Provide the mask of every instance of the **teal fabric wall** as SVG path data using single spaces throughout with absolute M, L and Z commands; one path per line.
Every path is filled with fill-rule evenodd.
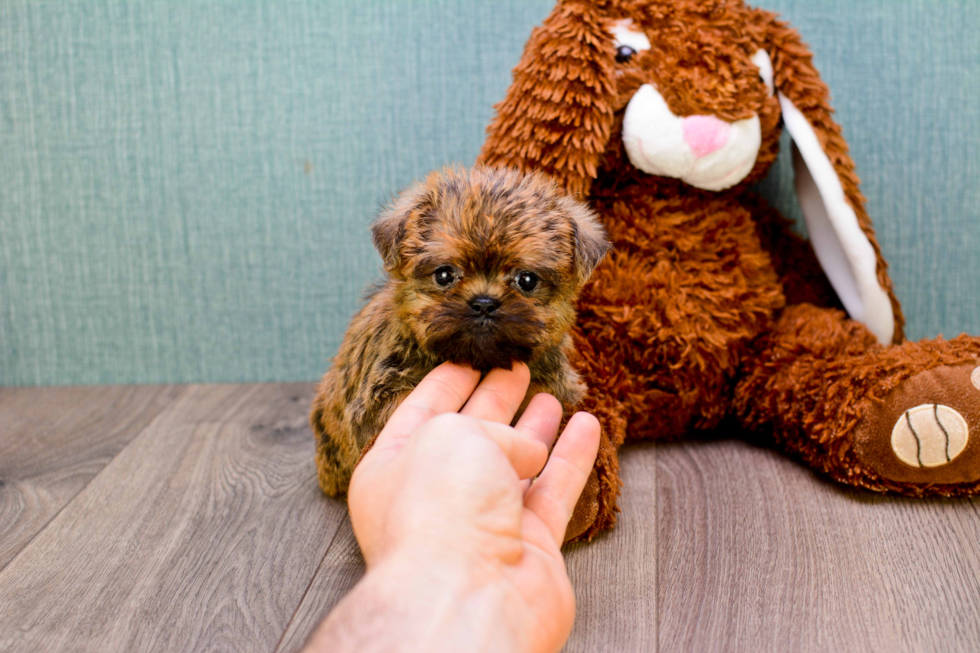
M 285 0 L 277 2 L 207 1 L 30 0 L 0 3 L 0 385 L 311 380 L 323 373 L 365 286 L 380 270 L 365 227 L 379 204 L 412 179 L 447 162 L 471 163 L 531 28 L 549 12 L 552 0 Z M 864 182 L 863 187 L 915 338 L 980 330 L 980 4 L 971 0 L 771 0 L 765 7 L 783 12 L 813 46 Z M 787 213 L 797 214 L 784 156 L 764 188 Z

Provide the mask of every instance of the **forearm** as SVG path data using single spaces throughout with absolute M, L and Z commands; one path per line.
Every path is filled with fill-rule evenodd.
M 363 579 L 334 609 L 308 642 L 305 651 L 338 653 L 384 651 L 519 651 L 523 648 L 507 624 L 513 622 L 504 617 L 508 609 L 507 593 L 499 583 L 480 583 L 460 565 L 421 559 L 419 555 L 395 554 L 369 570 Z

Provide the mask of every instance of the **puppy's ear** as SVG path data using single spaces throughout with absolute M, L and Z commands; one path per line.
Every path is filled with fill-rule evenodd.
M 398 268 L 402 262 L 401 249 L 406 237 L 409 224 L 421 215 L 427 214 L 432 208 L 433 200 L 431 189 L 426 182 L 417 182 L 394 198 L 379 214 L 370 225 L 374 245 L 380 254 L 386 270 L 391 273 Z
M 600 13 L 596 3 L 583 0 L 560 0 L 543 24 L 533 31 L 522 58 L 513 72 L 513 82 L 504 100 L 495 107 L 497 114 L 488 129 L 488 136 L 477 162 L 496 167 L 513 167 L 523 171 L 538 170 L 551 176 L 566 190 L 580 197 L 586 197 L 595 176 L 599 159 L 609 141 L 613 122 L 613 102 L 615 95 L 615 54 L 606 19 Z
M 841 129 L 832 116 L 828 90 L 812 62 L 812 54 L 794 29 L 769 12 L 755 11 L 756 20 L 766 29 L 766 48 L 753 58 L 765 78 L 769 72 L 780 104 L 784 125 L 792 138 L 796 191 L 814 250 L 828 278 L 851 317 L 864 323 L 883 344 L 902 342 L 904 320 L 869 217 L 864 208 L 865 199 L 859 189 L 859 181 Z
M 606 235 L 605 230 L 594 213 L 584 203 L 568 198 L 564 198 L 560 204 L 571 225 L 574 241 L 575 263 L 575 270 L 577 281 L 580 285 L 584 283 L 611 247 Z

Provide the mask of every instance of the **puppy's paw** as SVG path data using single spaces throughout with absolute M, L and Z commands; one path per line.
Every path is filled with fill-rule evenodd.
M 921 372 L 900 384 L 857 425 L 854 442 L 854 451 L 861 463 L 886 481 L 917 486 L 947 486 L 980 482 L 980 367 L 975 363 L 942 366 Z M 936 488 L 938 494 L 958 494 L 955 488 Z M 925 493 L 931 493 L 928 487 L 919 487 Z
M 327 495 L 334 498 L 346 495 L 354 465 L 349 456 L 344 456 L 337 444 L 327 438 L 318 442 L 315 458 L 319 484 L 322 491 Z

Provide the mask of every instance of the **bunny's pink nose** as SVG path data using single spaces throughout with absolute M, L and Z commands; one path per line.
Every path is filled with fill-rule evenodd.
M 730 129 L 730 124 L 711 116 L 696 115 L 683 118 L 682 122 L 684 138 L 696 157 L 703 157 L 723 147 L 728 141 Z

